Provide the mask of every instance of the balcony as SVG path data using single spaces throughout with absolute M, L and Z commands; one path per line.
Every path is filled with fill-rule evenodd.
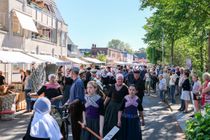
M 8 31 L 7 30 L 7 15 L 9 14 L 0 12 L 0 30 Z

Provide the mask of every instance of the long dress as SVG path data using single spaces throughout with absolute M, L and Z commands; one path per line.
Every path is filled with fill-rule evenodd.
M 118 117 L 118 112 L 120 108 L 122 101 L 125 96 L 126 95 L 128 94 L 128 90 L 126 86 L 123 85 L 121 89 L 118 91 L 116 90 L 115 85 L 111 87 L 110 92 L 108 96 L 108 97 L 112 98 L 111 99 L 105 111 L 105 116 L 104 120 L 105 118 L 104 125 L 104 130 L 103 132 L 104 136 L 115 126 L 117 125 Z M 117 136 L 114 137 L 117 138 Z
M 143 108 L 140 99 L 136 96 L 133 98 L 132 99 L 129 95 L 125 96 L 125 97 L 121 106 L 120 109 L 123 113 L 122 112 L 121 123 L 121 127 L 119 133 L 119 140 L 142 140 L 142 137 L 140 125 L 140 120 L 138 116 L 137 110 L 142 111 L 143 111 Z
M 86 101 L 84 108 L 85 113 L 86 117 L 86 126 L 92 130 L 96 133 L 99 134 L 99 130 L 100 126 L 99 122 L 100 120 L 100 115 L 104 116 L 104 107 L 102 98 L 98 95 L 96 94 L 91 96 L 87 95 L 85 97 L 85 103 Z M 81 135 L 81 140 L 97 140 L 97 138 L 87 131 L 83 129 Z

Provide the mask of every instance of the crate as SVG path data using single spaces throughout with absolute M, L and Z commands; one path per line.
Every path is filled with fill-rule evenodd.
M 25 110 L 26 109 L 26 105 L 25 94 L 24 92 L 18 92 L 20 93 L 16 93 L 16 111 Z

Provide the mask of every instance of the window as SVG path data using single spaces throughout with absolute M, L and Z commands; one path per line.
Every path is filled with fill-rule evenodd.
M 37 22 L 37 27 L 38 33 L 32 33 L 32 38 L 44 40 L 49 41 L 55 43 L 56 43 L 57 40 L 56 29 L 52 29 L 48 27 L 42 25 L 38 23 Z
M 17 16 L 13 15 L 12 28 L 14 36 L 15 35 L 21 35 L 22 37 L 23 33 L 23 32 L 19 22 Z
M 66 46 L 66 33 L 64 32 L 60 32 L 60 46 L 66 47 L 64 46 Z

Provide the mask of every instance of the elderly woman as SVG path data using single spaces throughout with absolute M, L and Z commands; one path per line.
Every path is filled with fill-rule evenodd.
M 111 88 L 109 94 L 106 98 L 104 102 L 104 105 L 107 106 L 106 111 L 105 109 L 105 114 L 104 131 L 104 135 L 106 135 L 113 127 L 117 125 L 118 119 L 118 112 L 120 108 L 122 101 L 124 98 L 128 93 L 128 89 L 123 83 L 124 78 L 122 74 L 117 74 L 116 77 L 116 82 Z
M 23 139 L 24 140 L 61 140 L 62 138 L 62 136 L 59 127 L 57 123 L 51 115 L 49 114 L 51 110 L 51 103 L 48 98 L 42 97 L 37 100 L 34 105 L 34 114 L 28 127 L 27 132 Z
M 209 95 L 210 89 L 210 74 L 207 72 L 206 71 L 203 75 L 203 78 L 204 82 L 202 88 L 202 92 L 201 96 L 202 94 L 202 99 L 201 103 L 202 107 L 204 107 L 206 103 L 210 103 L 210 93 Z
M 29 95 L 40 95 L 44 93 L 44 96 L 48 98 L 51 102 L 53 106 L 54 104 L 58 109 L 59 107 L 60 102 L 63 97 L 63 95 L 62 95 L 60 86 L 56 81 L 56 75 L 54 74 L 50 74 L 48 77 L 49 82 L 48 82 L 44 85 L 39 90 L 37 93 L 33 93 Z

